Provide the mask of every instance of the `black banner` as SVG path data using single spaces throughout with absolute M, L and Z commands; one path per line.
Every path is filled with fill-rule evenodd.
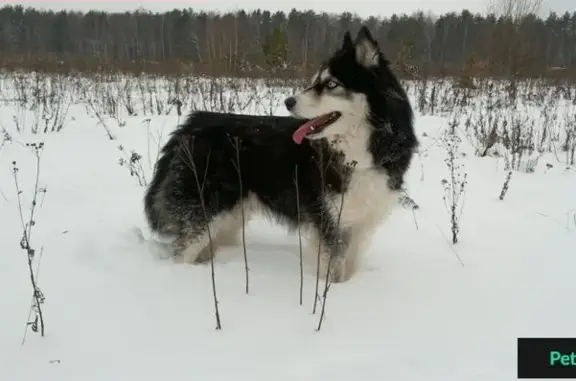
M 576 379 L 576 338 L 518 338 L 518 378 L 523 379 L 547 378 L 550 379 Z

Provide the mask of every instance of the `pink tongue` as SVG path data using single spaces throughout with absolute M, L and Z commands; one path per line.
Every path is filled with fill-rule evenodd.
M 316 120 L 310 120 L 301 126 L 293 133 L 292 137 L 295 143 L 297 144 L 301 144 L 304 137 L 310 133 L 315 125 Z
M 323 124 L 328 117 L 326 114 L 315 119 L 308 121 L 301 126 L 293 133 L 292 138 L 296 144 L 301 144 L 305 136 L 312 132 L 314 128 Z

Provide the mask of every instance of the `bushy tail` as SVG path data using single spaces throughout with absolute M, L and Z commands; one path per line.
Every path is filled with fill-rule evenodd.
M 152 231 L 158 232 L 160 229 L 160 216 L 158 212 L 158 209 L 155 204 L 157 193 L 157 186 L 155 186 L 155 180 L 150 185 L 146 192 L 144 199 L 144 209 L 146 218 L 149 226 Z

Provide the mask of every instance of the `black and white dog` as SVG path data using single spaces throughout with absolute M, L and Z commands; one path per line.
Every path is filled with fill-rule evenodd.
M 377 226 L 383 221 L 397 201 L 404 177 L 418 143 L 413 128 L 412 108 L 406 94 L 367 28 L 362 27 L 355 40 L 346 32 L 342 47 L 321 67 L 308 88 L 284 101 L 292 117 L 255 116 L 207 112 L 195 112 L 173 133 L 163 149 L 145 198 L 145 212 L 151 229 L 161 236 L 172 239 L 175 256 L 186 263 L 208 262 L 218 246 L 234 243 L 243 222 L 241 216 L 259 210 L 292 229 L 300 227 L 309 240 L 307 250 L 310 255 L 321 255 L 321 272 L 335 282 L 347 281 L 356 270 L 359 256 Z

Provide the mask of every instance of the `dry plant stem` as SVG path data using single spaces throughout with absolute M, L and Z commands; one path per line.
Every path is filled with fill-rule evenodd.
M 301 223 L 300 217 L 301 219 L 300 202 L 299 196 L 298 173 L 298 167 L 296 164 L 295 169 L 295 175 L 296 197 L 297 208 L 298 224 L 298 228 L 299 250 L 300 272 L 300 285 L 299 302 L 301 306 L 303 303 L 303 259 L 302 244 L 301 227 L 300 223 Z
M 37 203 L 37 198 L 39 190 L 38 186 L 39 182 L 40 162 L 42 146 L 33 148 L 35 149 L 34 153 L 36 157 L 36 174 L 33 197 L 29 220 L 27 224 L 25 224 L 21 198 L 20 196 L 21 192 L 18 181 L 18 169 L 15 162 L 13 164 L 14 166 L 13 171 L 15 186 L 17 193 L 17 199 L 20 218 L 23 231 L 23 236 L 21 242 L 21 247 L 27 251 L 27 260 L 30 279 L 33 290 L 33 302 L 31 307 L 31 311 L 36 306 L 37 312 L 37 317 L 39 321 L 39 326 L 41 335 L 43 338 L 45 332 L 45 328 L 43 312 L 41 307 L 43 296 L 37 284 L 36 277 L 33 269 L 34 249 L 30 246 L 32 226 L 34 226 L 34 214 Z M 26 334 L 28 325 L 31 325 L 30 321 L 27 320 L 24 341 Z
M 119 151 L 123 153 L 125 157 L 119 159 L 119 164 L 130 172 L 130 176 L 135 176 L 137 179 L 140 186 L 147 186 L 148 182 L 147 183 L 145 172 L 142 163 L 142 156 L 133 150 L 130 154 L 127 153 L 122 145 L 118 146 Z
M 458 224 L 457 213 L 456 209 L 458 204 L 455 201 L 457 196 L 455 186 L 454 166 L 452 164 L 451 171 L 451 182 L 452 202 L 450 206 L 451 225 L 452 241 L 453 244 L 456 244 L 458 242 L 459 222 Z
M 182 138 L 181 145 L 182 149 L 188 160 L 184 160 L 194 174 L 196 184 L 200 199 L 202 211 L 203 211 L 209 242 L 212 287 L 216 322 L 216 330 L 221 330 L 221 322 L 218 303 L 215 278 L 214 259 L 214 248 L 205 204 L 204 200 L 203 189 L 208 168 L 210 156 L 210 152 L 207 157 L 206 171 L 201 185 L 196 168 L 188 139 Z M 192 147 L 194 144 L 194 138 L 192 138 Z
M 320 270 L 320 262 L 321 258 L 322 244 L 321 233 L 319 232 L 318 242 L 317 259 L 317 263 L 316 276 L 314 298 L 313 309 L 312 313 L 315 314 L 316 312 L 317 304 L 320 299 L 319 292 Z M 324 195 L 325 187 L 325 178 L 323 169 L 324 161 L 323 153 L 324 152 L 320 151 L 320 159 L 318 163 L 318 168 L 320 169 L 321 191 L 321 195 Z M 320 232 L 324 225 L 324 211 L 321 207 L 320 214 Z
M 35 274 L 35 279 L 36 283 L 38 282 L 40 265 L 40 262 L 43 254 L 44 246 L 42 246 L 40 252 L 37 263 Z M 28 315 L 27 320 L 27 322 L 30 322 L 31 317 L 34 307 L 35 303 L 37 303 L 36 298 L 34 293 L 31 301 Z M 25 324 L 25 329 L 21 345 L 24 345 L 27 337 L 28 327 L 30 323 Z M 39 321 L 42 326 L 43 326 L 43 314 L 41 317 L 39 313 Z
M 512 171 L 510 170 L 507 174 L 506 179 L 504 183 L 499 196 L 499 200 L 503 200 L 509 188 L 509 184 L 512 176 Z
M 326 272 L 325 285 L 322 297 L 322 303 L 320 317 L 318 322 L 317 331 L 320 331 L 324 319 L 325 313 L 326 300 L 327 296 L 331 283 L 329 278 L 331 265 L 333 260 L 334 254 L 331 250 L 328 263 Z M 340 208 L 336 226 L 336 230 L 338 231 L 340 227 L 341 217 L 343 209 L 344 201 L 344 191 L 341 196 Z M 340 243 L 338 241 L 338 246 Z
M 453 132 L 446 135 L 447 152 L 448 156 L 445 160 L 450 176 L 450 180 L 442 180 L 444 187 L 444 200 L 445 206 L 450 216 L 450 225 L 452 236 L 452 244 L 458 244 L 458 235 L 460 231 L 460 220 L 463 209 L 464 201 L 460 199 L 465 196 L 465 190 L 467 175 L 465 172 L 462 179 L 460 175 L 460 166 L 456 161 L 460 140 Z M 458 208 L 460 211 L 458 214 Z
M 245 233 L 245 216 L 244 203 L 240 202 L 242 224 L 241 226 L 242 242 L 243 252 L 245 267 L 245 291 L 247 295 L 249 292 L 249 269 L 248 264 L 246 244 Z M 239 155 L 240 147 L 240 142 L 238 137 L 234 137 L 234 144 L 236 152 L 236 162 L 234 165 L 238 173 L 240 192 L 240 198 L 242 198 L 243 192 L 243 183 L 241 174 L 240 153 Z
M 94 104 L 92 100 L 88 100 L 88 104 L 96 116 L 100 124 L 101 124 L 105 131 L 109 139 L 110 140 L 114 140 L 116 139 L 112 133 L 110 129 L 104 120 L 104 119 L 100 112 Z
M 26 239 L 26 246 L 30 251 L 32 246 L 30 246 L 32 226 L 35 225 L 34 216 L 37 203 L 37 198 L 39 190 L 40 159 L 40 157 L 42 148 L 36 148 L 35 154 L 36 158 L 36 174 L 34 187 L 34 191 L 29 220 L 28 225 L 28 231 L 25 235 Z M 45 330 L 43 314 L 40 304 L 41 294 L 40 290 L 37 285 L 36 278 L 33 271 L 32 264 L 33 255 L 28 255 L 28 263 L 31 281 L 34 289 L 34 300 L 37 307 L 40 323 L 40 330 L 42 338 Z M 19 208 L 21 212 L 21 204 L 20 197 L 18 197 Z M 43 248 L 41 250 L 42 253 Z
M 150 151 L 150 128 L 151 120 L 152 119 L 148 118 L 143 121 L 147 123 L 147 135 L 146 139 L 147 147 L 147 154 L 148 168 L 152 168 L 151 156 Z
M 36 172 L 33 198 L 31 206 L 27 236 L 30 241 L 32 227 L 34 224 L 34 218 L 35 208 L 37 204 L 37 199 L 39 188 L 39 184 L 40 162 L 40 151 L 36 151 L 35 155 L 36 157 Z M 19 200 L 20 202 L 20 197 Z
M 499 200 L 503 200 L 509 189 L 510 183 L 513 173 L 513 171 L 516 165 L 516 155 L 512 154 L 512 158 L 511 159 L 507 159 L 507 163 L 509 166 L 509 172 L 508 172 L 504 183 L 499 196 Z

